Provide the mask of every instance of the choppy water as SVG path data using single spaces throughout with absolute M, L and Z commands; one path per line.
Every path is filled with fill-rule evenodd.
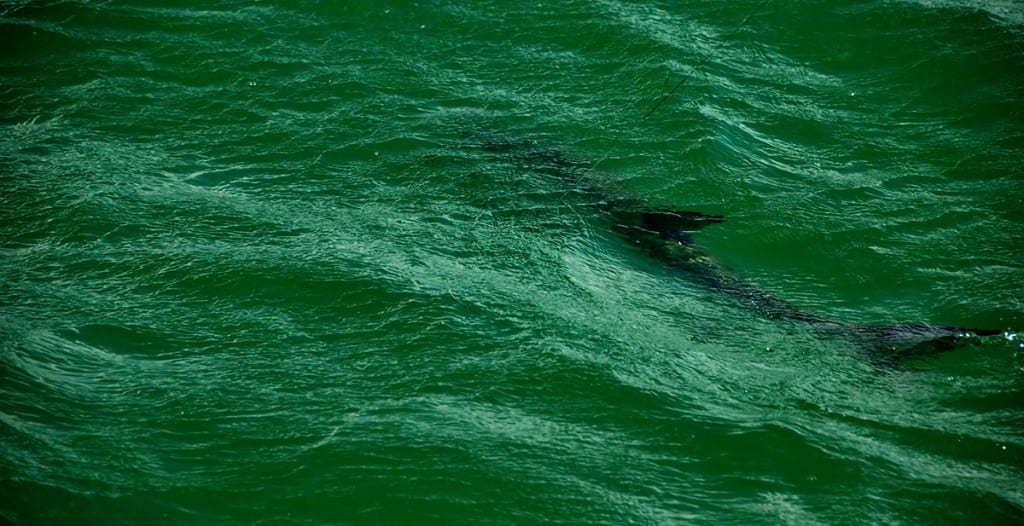
M 473 138 L 493 133 L 598 163 L 590 175 L 613 194 L 727 217 L 694 237 L 728 269 L 803 309 L 851 323 L 923 322 L 1011 330 L 1024 327 L 1024 8 L 1016 1 L 686 2 L 534 2 L 213 2 L 186 8 L 161 2 L 13 1 L 0 3 L 0 242 L 0 520 L 16 524 L 620 524 L 727 523 L 834 524 L 1012 523 L 1024 521 L 1024 357 L 1018 340 L 996 336 L 948 353 L 879 368 L 850 340 L 823 337 L 798 324 L 770 320 L 633 250 L 571 186 L 519 157 L 476 148 Z

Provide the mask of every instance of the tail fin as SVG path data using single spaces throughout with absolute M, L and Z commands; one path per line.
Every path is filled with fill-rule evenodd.
M 1003 334 L 1003 331 L 990 329 L 974 329 L 945 326 L 938 326 L 917 323 L 913 324 L 873 325 L 859 325 L 850 327 L 853 333 L 866 339 L 873 354 L 883 361 L 899 361 L 907 357 L 932 355 L 950 351 L 980 342 L 979 337 Z

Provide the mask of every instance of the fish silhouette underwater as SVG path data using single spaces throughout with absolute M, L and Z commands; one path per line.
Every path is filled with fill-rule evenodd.
M 677 271 L 689 281 L 727 296 L 769 319 L 806 325 L 817 335 L 852 338 L 867 352 L 873 361 L 886 364 L 897 363 L 908 357 L 941 353 L 979 343 L 980 337 L 1004 334 L 1003 330 L 935 325 L 924 323 L 864 324 L 832 320 L 801 309 L 763 290 L 720 265 L 701 247 L 695 243 L 691 233 L 724 222 L 723 216 L 649 206 L 642 200 L 609 196 L 593 181 L 593 165 L 562 150 L 545 145 L 535 138 L 510 136 L 494 132 L 468 134 L 465 144 L 504 157 L 530 170 L 555 177 L 569 184 L 610 220 L 613 230 L 635 247 L 666 266 Z

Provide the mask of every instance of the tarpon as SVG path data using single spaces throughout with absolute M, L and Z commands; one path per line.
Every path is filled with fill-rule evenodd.
M 591 204 L 609 217 L 613 229 L 638 249 L 669 267 L 679 271 L 689 280 L 707 288 L 727 295 L 769 319 L 800 323 L 810 327 L 816 334 L 852 337 L 864 344 L 874 359 L 884 362 L 897 361 L 907 356 L 937 353 L 955 349 L 970 341 L 977 341 L 977 337 L 1001 334 L 1000 330 L 940 326 L 923 323 L 873 324 L 847 323 L 828 319 L 793 306 L 723 268 L 704 250 L 695 243 L 691 233 L 724 220 L 722 216 L 690 211 L 651 207 L 641 200 L 606 196 L 593 181 L 593 165 L 530 138 L 514 138 L 495 133 L 485 133 L 473 137 L 470 144 L 511 158 L 532 170 L 554 176 L 569 183 L 577 190 L 591 198 Z

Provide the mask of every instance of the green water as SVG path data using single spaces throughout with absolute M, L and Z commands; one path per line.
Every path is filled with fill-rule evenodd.
M 953 351 L 880 368 L 849 338 L 825 337 L 798 323 L 766 319 L 737 299 L 702 286 L 629 246 L 578 190 L 519 155 L 479 149 L 478 136 L 527 141 L 598 165 L 588 176 L 610 194 L 727 217 L 693 237 L 728 270 L 802 309 L 849 323 L 917 322 L 1007 330 L 1024 328 L 1024 7 L 1012 0 L 874 0 L 857 2 L 581 1 L 534 2 L 220 1 L 185 8 L 170 2 L 24 1 L 0 2 L 0 522 L 17 524 L 997 524 L 1024 522 L 1024 352 L 1015 334 L 989 337 Z

